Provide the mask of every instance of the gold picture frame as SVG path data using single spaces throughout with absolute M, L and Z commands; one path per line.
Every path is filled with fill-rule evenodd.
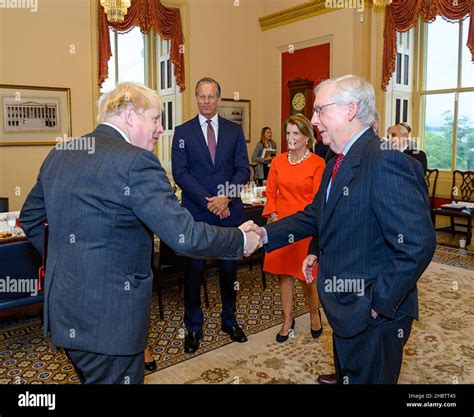
M 55 145 L 59 139 L 63 140 L 72 137 L 71 110 L 71 96 L 69 88 L 14 85 L 0 84 L 0 146 L 20 146 L 43 145 Z
M 251 142 L 250 133 L 251 135 L 251 104 L 250 100 L 246 100 L 240 99 L 238 100 L 222 98 L 217 111 L 220 116 L 225 118 L 238 124 L 242 127 L 246 142 L 249 143 Z

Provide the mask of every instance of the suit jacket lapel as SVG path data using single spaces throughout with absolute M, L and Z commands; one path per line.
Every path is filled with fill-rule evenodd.
M 216 149 L 215 164 L 216 168 L 221 158 L 225 144 L 226 131 L 227 125 L 225 119 L 220 116 L 218 116 L 218 128 L 217 145 Z
M 210 154 L 205 138 L 203 134 L 201 126 L 199 122 L 199 116 L 196 116 L 192 121 L 192 127 L 195 134 L 195 136 L 197 140 L 200 144 L 202 148 L 204 153 L 207 157 L 208 160 L 210 164 L 212 164 L 212 160 Z
M 332 158 L 327 164 L 324 172 L 323 175 L 320 186 L 320 189 L 323 195 L 322 196 L 321 203 L 320 207 L 324 210 L 326 206 L 326 193 L 327 189 L 335 162 L 336 158 Z
M 321 233 L 321 231 L 327 223 L 339 199 L 346 191 L 350 193 L 349 185 L 352 181 L 356 170 L 360 163 L 362 151 L 374 134 L 371 129 L 368 129 L 362 136 L 355 141 L 346 155 L 331 187 L 327 202 L 323 207 L 321 222 L 318 226 L 318 232 Z M 326 170 L 325 175 L 327 175 L 324 191 L 324 202 L 325 200 L 326 192 L 330 177 L 331 177 L 336 158 L 332 158 L 328 164 Z
M 348 187 L 354 176 L 353 169 L 350 158 L 347 154 L 336 176 L 334 181 L 331 185 L 331 188 L 324 210 L 321 223 L 321 228 L 319 232 L 323 229 L 331 215 L 337 202 L 342 195 L 346 188 Z M 332 168 L 331 173 L 332 175 Z

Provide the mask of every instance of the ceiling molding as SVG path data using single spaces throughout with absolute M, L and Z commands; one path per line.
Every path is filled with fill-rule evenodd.
M 259 18 L 259 23 L 262 31 L 271 29 L 305 19 L 324 14 L 340 10 L 344 8 L 351 8 L 357 10 L 359 1 L 357 0 L 315 0 L 311 1 L 308 1 L 296 6 L 278 11 L 268 15 L 263 16 Z M 373 7 L 372 1 L 364 0 L 364 8 Z M 330 4 L 334 4 L 334 7 L 326 7 L 326 3 Z M 337 7 L 338 4 L 344 4 L 346 7 Z

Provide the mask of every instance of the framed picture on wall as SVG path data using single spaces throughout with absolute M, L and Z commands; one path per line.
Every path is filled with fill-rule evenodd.
M 71 101 L 69 88 L 8 85 L 0 85 L 0 146 L 25 145 L 44 145 L 55 144 L 59 141 L 72 136 L 71 115 Z
M 250 136 L 251 128 L 251 104 L 250 100 L 238 100 L 222 98 L 220 103 L 218 107 L 218 114 L 223 117 L 238 124 L 242 127 L 246 142 L 250 142 L 251 140 Z

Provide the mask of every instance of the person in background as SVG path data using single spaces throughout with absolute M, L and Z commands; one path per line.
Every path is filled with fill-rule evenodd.
M 218 115 L 217 111 L 221 95 L 221 88 L 218 82 L 211 78 L 205 77 L 198 81 L 195 88 L 195 96 L 199 112 L 198 116 L 175 128 L 172 146 L 172 168 L 173 178 L 182 191 L 182 206 L 187 208 L 196 221 L 224 227 L 231 227 L 242 223 L 244 210 L 239 194 L 239 189 L 249 181 L 250 172 L 246 142 L 242 129 L 239 125 Z M 204 316 L 201 307 L 201 287 L 206 261 L 202 259 L 187 258 L 186 265 L 184 287 L 185 311 L 184 321 L 187 332 L 184 345 L 185 353 L 192 354 L 199 348 L 204 320 Z M 235 315 L 237 268 L 236 262 L 226 259 L 218 259 L 220 293 L 222 302 L 221 321 L 221 330 L 229 335 L 232 340 L 241 343 L 247 342 L 247 337 L 238 324 Z
M 380 117 L 379 113 L 377 109 L 375 109 L 374 119 L 370 126 L 374 132 L 377 136 L 380 136 Z
M 268 127 L 264 127 L 261 131 L 261 136 L 260 140 L 256 145 L 252 155 L 252 161 L 257 163 L 255 176 L 257 184 L 262 187 L 263 181 L 267 180 L 270 166 L 272 161 L 275 157 L 277 148 L 276 144 L 272 139 L 272 130 Z M 275 155 L 270 155 L 266 157 L 262 157 L 262 153 L 263 149 L 267 149 L 269 148 L 275 150 Z
M 299 211 L 311 203 L 319 187 L 325 166 L 324 159 L 308 151 L 315 142 L 313 128 L 310 121 L 304 115 L 298 114 L 289 117 L 283 126 L 283 130 L 286 134 L 288 151 L 274 158 L 270 171 L 266 191 L 267 200 L 262 215 L 269 218 L 269 223 L 275 222 Z M 264 271 L 279 275 L 281 297 L 284 319 L 282 327 L 276 336 L 276 342 L 283 342 L 288 339 L 290 330 L 294 330 L 295 322 L 293 315 L 293 298 L 295 279 L 300 281 L 308 305 L 310 309 L 310 330 L 313 338 L 318 338 L 322 332 L 322 326 L 319 305 L 319 300 L 315 282 L 306 282 L 301 267 L 307 253 L 311 237 L 265 255 L 264 266 Z M 314 278 L 317 274 L 317 268 L 314 269 Z
M 410 136 L 412 131 L 411 125 L 406 122 L 401 122 L 398 124 L 406 128 L 408 132 L 409 137 Z
M 313 128 L 313 132 L 315 133 L 315 139 L 314 144 L 310 150 L 310 151 L 324 159 L 326 162 L 335 154 L 330 151 L 330 150 L 329 146 L 325 144 L 323 140 L 318 140 L 316 133 Z
M 427 168 L 427 159 L 426 155 L 423 151 L 418 149 L 416 143 L 409 139 L 409 131 L 403 124 L 399 124 L 389 127 L 388 132 L 388 139 L 393 149 L 399 150 L 401 152 L 415 159 L 421 163 L 425 172 Z

